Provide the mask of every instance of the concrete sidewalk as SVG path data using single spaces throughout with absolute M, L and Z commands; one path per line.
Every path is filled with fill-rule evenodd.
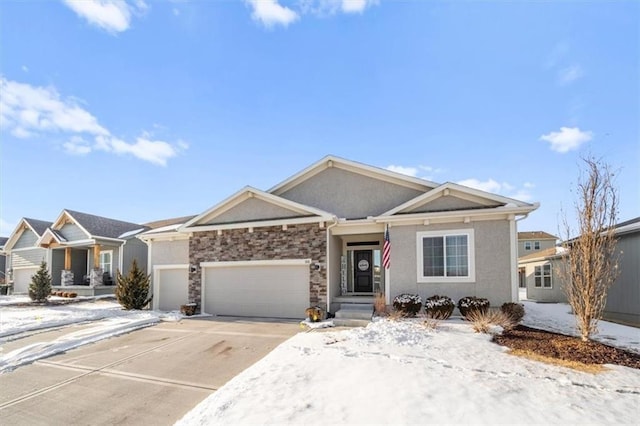
M 0 423 L 17 425 L 92 424 L 172 424 L 207 396 L 236 375 L 260 359 L 282 342 L 301 330 L 297 323 L 227 318 L 223 319 L 185 319 L 176 323 L 165 323 L 95 343 L 19 368 L 12 372 L 0 375 Z M 30 342 L 57 338 L 65 332 L 64 328 L 27 337 Z M 27 343 L 22 339 L 4 344 L 6 352 L 12 346 Z

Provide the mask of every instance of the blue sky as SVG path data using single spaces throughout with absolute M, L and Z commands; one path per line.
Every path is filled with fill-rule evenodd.
M 482 2 L 329 0 L 175 1 L 67 1 L 3 2 L 0 6 L 0 235 L 7 236 L 23 216 L 53 221 L 64 207 L 137 223 L 202 212 L 246 185 L 266 189 L 329 154 L 442 182 L 452 181 L 540 204 L 540 208 L 519 224 L 519 230 L 543 230 L 557 234 L 560 209 L 571 210 L 581 155 L 592 154 L 618 170 L 616 183 L 620 191 L 620 221 L 640 216 L 640 4 L 636 2 Z

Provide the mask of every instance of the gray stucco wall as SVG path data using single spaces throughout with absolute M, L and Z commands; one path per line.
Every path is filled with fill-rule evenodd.
M 562 261 L 558 259 L 553 259 L 551 260 L 544 260 L 525 264 L 527 299 L 542 302 L 549 302 L 564 303 L 568 301 L 564 292 L 564 285 L 560 273 L 561 263 Z M 551 263 L 552 281 L 552 288 L 539 287 L 535 287 L 535 266 L 541 266 L 548 263 Z
M 35 267 L 39 266 L 43 260 L 47 262 L 47 250 L 42 248 L 32 248 L 34 249 L 13 251 L 11 252 L 12 260 L 11 262 L 12 268 L 29 267 Z
M 480 207 L 486 207 L 486 206 L 456 197 L 451 195 L 449 196 L 442 196 L 410 211 L 412 213 L 425 212 L 442 211 L 466 209 L 470 209 Z
M 379 215 L 421 194 L 421 191 L 386 182 L 337 168 L 328 168 L 280 195 L 284 198 L 321 209 L 334 214 L 341 218 L 363 218 L 368 216 Z
M 18 249 L 25 248 L 33 247 L 39 237 L 33 232 L 29 229 L 25 229 L 22 233 L 12 248 L 12 250 Z
M 328 278 L 328 286 L 330 289 L 330 293 L 332 298 L 340 295 L 341 267 L 342 241 L 339 236 L 330 236 L 328 241 L 329 243 L 329 256 L 328 263 L 330 266 L 330 275 Z M 329 305 L 327 309 L 332 312 L 331 301 L 330 299 L 328 302 Z
M 188 238 L 183 240 L 163 241 L 153 241 L 151 247 L 152 265 L 183 264 L 189 264 L 189 242 Z
M 449 296 L 457 302 L 461 297 L 470 296 L 488 298 L 492 306 L 499 306 L 503 303 L 511 301 L 511 278 L 510 231 L 509 220 L 502 221 L 480 221 L 467 224 L 459 223 L 447 224 L 399 226 L 395 225 L 390 229 L 391 251 L 390 286 L 391 299 L 397 295 L 403 293 L 419 294 L 423 299 L 437 294 Z M 443 231 L 453 229 L 474 229 L 475 275 L 475 283 L 458 282 L 419 283 L 417 275 L 417 249 L 416 244 L 417 232 L 426 231 Z
M 256 198 L 248 198 L 248 199 L 221 214 L 211 221 L 206 224 L 217 224 L 272 219 L 297 217 L 302 215 L 288 209 L 272 204 Z
M 65 238 L 69 241 L 82 240 L 89 238 L 89 236 L 83 231 L 82 231 L 80 227 L 75 224 L 71 223 L 66 223 L 58 232 Z
M 605 318 L 640 325 L 640 233 L 621 235 L 618 240 L 616 250 L 618 254 L 619 269 L 620 273 L 616 281 L 609 290 L 605 310 Z
M 148 249 L 146 243 L 136 238 L 129 238 L 122 247 L 122 254 L 123 258 L 122 267 L 122 273 L 126 275 L 131 268 L 133 260 L 135 259 L 139 268 L 146 273 L 148 273 L 147 269 Z

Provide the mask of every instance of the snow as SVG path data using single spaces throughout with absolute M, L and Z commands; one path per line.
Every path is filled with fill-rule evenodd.
M 182 317 L 179 312 L 163 313 L 148 311 L 125 311 L 116 301 L 87 298 L 83 301 L 58 306 L 38 305 L 18 306 L 29 301 L 19 296 L 4 296 L 0 310 L 0 345 L 47 331 L 56 328 L 83 325 L 91 325 L 78 331 L 71 331 L 51 341 L 46 340 L 26 345 L 5 354 L 1 345 L 0 348 L 0 373 L 11 371 L 18 367 L 49 356 L 80 346 L 156 324 L 160 321 L 179 321 Z
M 455 318 L 439 322 L 436 328 L 426 327 L 421 320 L 377 320 L 362 328 L 300 333 L 283 343 L 264 358 L 234 378 L 184 416 L 176 425 L 241 424 L 384 424 L 463 423 L 486 424 L 586 424 L 637 424 L 640 402 L 640 370 L 608 365 L 603 373 L 592 374 L 509 355 L 507 349 L 491 342 L 491 335 L 473 333 L 469 324 Z M 525 324 L 563 331 L 575 329 L 573 316 L 567 313 L 567 305 L 537 304 L 525 301 Z M 613 343 L 639 350 L 638 329 L 601 322 L 602 338 L 613 337 Z

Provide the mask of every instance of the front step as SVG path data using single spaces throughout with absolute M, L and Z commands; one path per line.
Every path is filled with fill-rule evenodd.
M 340 308 L 335 314 L 336 319 L 363 320 L 370 321 L 372 317 L 373 313 L 373 304 L 363 303 L 355 303 L 347 304 L 343 303 Z
M 335 318 L 333 320 L 334 326 L 339 327 L 366 327 L 370 322 L 370 320 L 357 319 L 353 319 Z

